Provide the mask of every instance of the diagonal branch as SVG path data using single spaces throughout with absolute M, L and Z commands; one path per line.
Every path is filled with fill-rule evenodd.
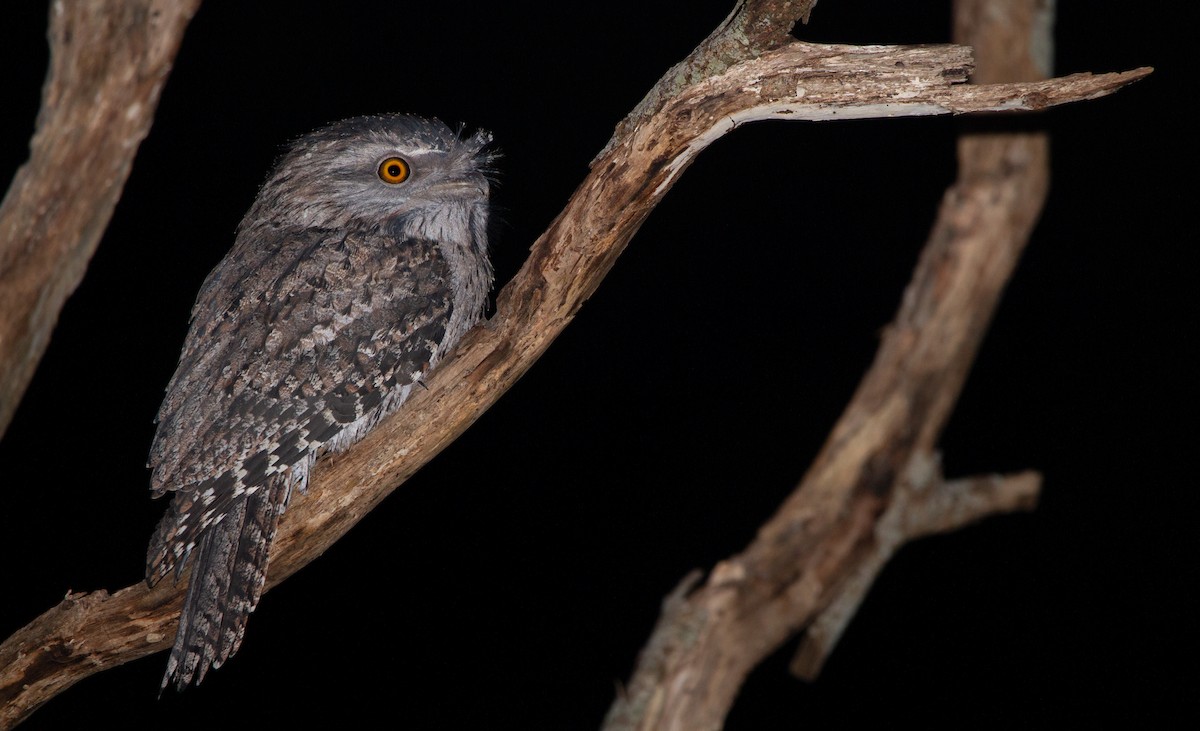
M 943 479 L 936 459 L 926 454 L 915 454 L 908 468 L 897 482 L 895 496 L 876 522 L 871 547 L 857 556 L 854 565 L 841 575 L 834 596 L 824 610 L 805 629 L 791 667 L 792 673 L 804 680 L 815 680 L 879 573 L 899 548 L 910 541 L 933 534 L 953 532 L 992 515 L 1036 508 L 1042 477 L 1035 471 L 1006 476 L 992 475 L 949 481 Z
M 199 0 L 83 0 L 69 3 L 54 3 L 50 21 L 51 63 L 29 161 L 19 169 L 0 207 L 0 438 L 4 434 L 48 344 L 62 306 L 81 280 L 120 196 L 139 145 L 149 131 L 158 100 L 188 22 L 199 6 Z
M 1106 94 L 1149 73 L 1147 69 L 1122 74 L 1082 75 L 1040 84 L 969 87 L 962 84 L 970 67 L 970 51 L 962 47 L 859 47 L 775 42 L 732 64 L 716 63 L 709 72 L 678 85 L 666 76 L 658 85 L 674 87 L 642 115 L 627 119 L 558 217 L 532 247 L 530 259 L 498 298 L 496 317 L 467 335 L 454 358 L 443 363 L 425 389 L 343 456 L 318 464 L 308 493 L 294 500 L 283 520 L 271 556 L 269 586 L 275 585 L 322 553 L 395 488 L 452 441 L 525 372 L 576 314 L 647 216 L 684 169 L 706 145 L 743 122 L 764 118 L 817 119 L 1040 108 Z M 0 724 L 17 722 L 57 693 L 87 675 L 169 647 L 184 587 L 163 582 L 153 591 L 138 583 L 114 594 L 73 595 L 0 645 Z M 748 16 L 727 27 L 756 27 L 757 37 L 779 38 L 812 3 L 798 3 L 790 14 L 778 15 L 778 8 L 794 4 L 751 0 L 739 4 L 735 14 L 763 7 L 776 14 Z M 887 464 L 878 464 L 871 477 L 884 478 Z M 898 419 L 908 410 L 897 402 L 891 410 Z M 701 63 L 707 57 L 698 49 L 689 60 Z M 874 511 L 859 516 L 869 524 Z

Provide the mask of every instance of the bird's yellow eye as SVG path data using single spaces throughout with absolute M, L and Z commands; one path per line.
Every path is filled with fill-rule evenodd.
M 382 162 L 378 169 L 378 174 L 381 180 L 390 184 L 398 184 L 404 182 L 410 176 L 410 168 L 407 162 L 403 159 L 399 157 L 389 157 Z

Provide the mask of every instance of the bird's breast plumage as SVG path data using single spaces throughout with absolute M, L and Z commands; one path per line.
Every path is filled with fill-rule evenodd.
M 196 514 L 181 516 L 167 542 L 189 542 L 209 525 L 203 514 L 278 473 L 291 470 L 294 483 L 302 488 L 312 459 L 322 447 L 344 448 L 403 399 L 398 397 L 440 359 L 447 344 L 447 328 L 456 313 L 450 266 L 438 243 L 422 239 L 392 240 L 381 232 L 283 231 L 272 232 L 292 240 L 279 249 L 295 257 L 277 270 L 247 273 L 242 294 L 223 311 L 202 300 L 197 311 L 218 315 L 193 321 L 178 373 L 165 398 L 151 460 L 153 486 L 158 490 L 191 488 L 198 493 Z

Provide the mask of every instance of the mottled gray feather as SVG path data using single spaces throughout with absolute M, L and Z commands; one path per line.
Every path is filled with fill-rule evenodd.
M 163 686 L 173 678 L 180 689 L 237 651 L 264 584 L 270 543 L 294 488 L 304 489 L 312 463 L 323 452 L 343 450 L 404 401 L 411 389 L 481 316 L 492 277 L 487 255 L 486 134 L 462 140 L 436 120 L 397 115 L 346 120 L 299 139 L 280 161 L 240 226 L 233 249 L 204 281 L 177 371 L 168 386 L 149 463 L 154 494 L 176 493 L 151 542 L 147 562 L 147 581 L 152 585 L 173 571 L 178 578 L 193 556 L 190 586 Z M 410 162 L 411 178 L 394 186 L 377 176 L 380 162 L 393 154 Z

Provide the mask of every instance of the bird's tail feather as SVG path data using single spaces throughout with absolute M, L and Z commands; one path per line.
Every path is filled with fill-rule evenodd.
M 279 516 L 286 502 L 287 488 L 283 480 L 274 480 L 233 504 L 221 521 L 208 527 L 199 541 L 194 553 L 191 575 L 178 629 L 161 687 L 165 689 L 173 677 L 177 689 L 181 690 L 194 681 L 198 685 L 210 667 L 218 667 L 236 652 L 241 642 L 249 615 L 256 607 L 264 585 L 270 545 L 275 534 Z

